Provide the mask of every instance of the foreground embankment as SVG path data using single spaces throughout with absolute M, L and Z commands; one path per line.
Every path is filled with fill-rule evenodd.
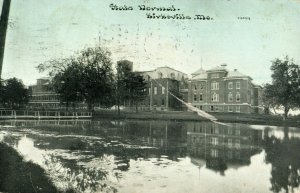
M 31 162 L 25 161 L 22 157 L 16 150 L 9 146 L 4 143 L 0 142 L 0 192 L 17 193 L 58 193 L 62 192 L 57 189 L 50 180 L 43 169 L 38 165 Z M 63 192 L 70 193 L 75 192 L 72 190 L 63 191 Z
M 192 112 L 170 111 L 163 111 L 141 112 L 122 112 L 118 115 L 117 111 L 102 110 L 104 111 L 97 111 L 93 113 L 93 119 L 102 118 L 125 119 L 132 119 L 155 120 L 176 120 L 181 121 L 179 120 L 186 121 L 205 121 L 206 119 L 197 115 L 196 113 Z M 269 115 L 251 114 L 229 113 L 220 113 L 214 112 L 216 113 L 210 113 L 214 116 L 221 122 L 241 123 L 256 124 L 280 125 L 285 124 L 289 126 L 300 126 L 300 116 L 293 117 L 289 118 L 284 122 L 282 117 L 278 115 Z

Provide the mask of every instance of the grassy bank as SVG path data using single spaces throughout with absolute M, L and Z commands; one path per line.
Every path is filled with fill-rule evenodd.
M 5 144 L 0 142 L 0 192 L 15 193 L 57 193 L 62 192 L 57 189 L 52 183 L 48 177 L 43 169 L 38 165 L 31 162 L 27 162 L 20 156 L 16 150 L 9 146 Z M 75 192 L 71 190 L 63 192 L 70 193 Z
M 163 111 L 141 112 L 121 112 L 120 116 L 116 111 L 108 110 L 103 110 L 101 111 L 97 111 L 92 114 L 95 119 L 100 118 L 127 119 L 132 119 L 155 120 L 168 120 L 199 121 L 205 121 L 206 119 L 197 115 L 196 113 L 192 112 L 168 111 Z M 292 117 L 285 121 L 284 122 L 282 116 L 268 115 L 251 114 L 233 113 L 220 113 L 214 112 L 216 113 L 210 113 L 218 119 L 218 121 L 224 122 L 239 123 L 261 124 L 276 125 L 281 125 L 286 124 L 292 126 L 300 126 L 300 117 Z

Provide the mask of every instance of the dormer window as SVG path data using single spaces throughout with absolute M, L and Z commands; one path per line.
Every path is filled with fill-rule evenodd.
M 158 74 L 158 78 L 163 78 L 163 75 L 160 71 Z
M 175 78 L 175 74 L 173 73 L 171 73 L 170 76 L 171 78 Z

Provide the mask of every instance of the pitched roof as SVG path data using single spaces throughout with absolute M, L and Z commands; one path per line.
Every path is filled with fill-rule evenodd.
M 206 72 L 202 67 L 193 73 L 192 74 L 192 75 L 196 75 L 204 73 L 206 73 Z
M 250 77 L 241 73 L 235 69 L 234 71 L 229 71 L 227 75 L 227 78 L 244 78 L 242 77 L 250 78 Z
M 194 80 L 203 79 L 207 79 L 207 73 L 205 72 L 200 74 L 199 74 L 192 77 L 191 79 Z
M 221 65 L 222 66 L 217 66 L 206 71 L 227 71 L 227 70 L 225 66 Z

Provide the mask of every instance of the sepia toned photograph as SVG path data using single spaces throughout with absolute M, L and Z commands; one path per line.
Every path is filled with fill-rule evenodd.
M 0 0 L 0 193 L 300 193 L 300 0 L 294 0 L 118 0 Z

